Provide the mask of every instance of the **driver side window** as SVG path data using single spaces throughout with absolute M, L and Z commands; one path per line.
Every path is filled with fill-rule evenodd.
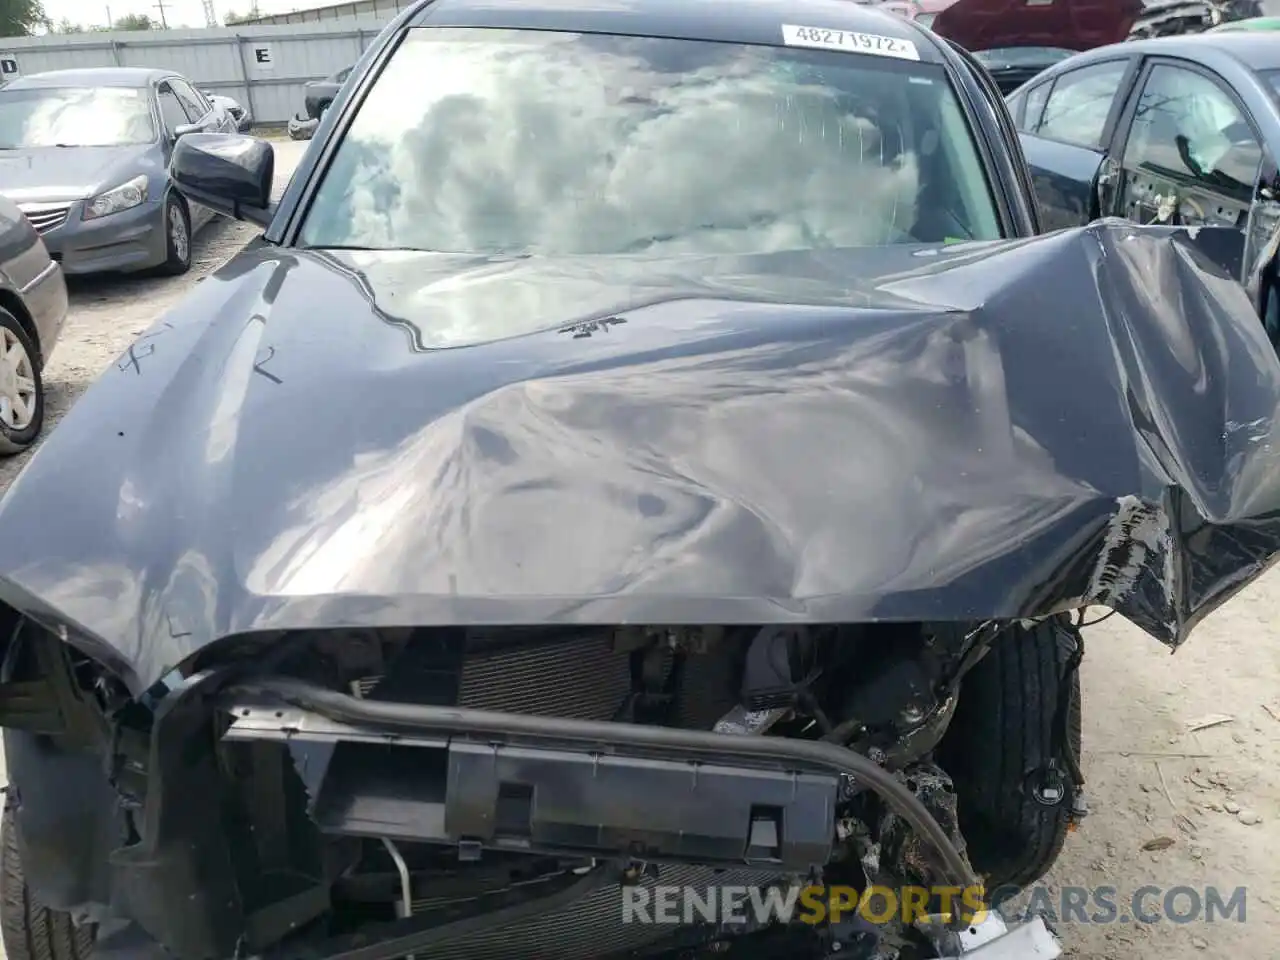
M 1154 66 L 1142 90 L 1124 152 L 1123 166 L 1126 170 L 1196 182 L 1213 192 L 1236 196 L 1246 202 L 1254 186 L 1264 151 L 1240 107 L 1219 84 L 1199 72 L 1168 65 Z
M 181 80 L 174 78 L 168 83 L 178 98 L 193 123 L 200 121 L 212 109 L 210 104 L 197 91 Z
M 162 83 L 157 89 L 158 99 L 166 130 L 171 137 L 175 135 L 179 127 L 190 123 L 191 121 L 177 96 L 168 83 Z

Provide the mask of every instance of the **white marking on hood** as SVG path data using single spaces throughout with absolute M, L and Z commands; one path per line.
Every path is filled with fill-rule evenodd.
M 1166 602 L 1172 605 L 1173 569 L 1173 545 L 1168 516 L 1162 508 L 1129 495 L 1117 499 L 1117 512 L 1111 521 L 1103 547 L 1090 580 L 1089 597 L 1091 603 L 1112 606 L 1122 601 L 1132 593 L 1144 571 L 1154 562 L 1160 563 L 1160 580 Z

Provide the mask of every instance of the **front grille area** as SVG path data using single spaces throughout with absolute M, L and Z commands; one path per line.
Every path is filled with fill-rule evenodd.
M 36 229 L 38 233 L 43 234 L 62 225 L 67 221 L 70 209 L 70 205 L 27 204 L 19 206 L 23 213 Z
M 629 655 L 613 650 L 607 633 L 594 634 L 571 634 L 565 638 L 528 644 L 477 644 L 468 650 L 422 638 L 412 641 L 389 666 L 387 675 L 362 678 L 352 685 L 355 696 L 385 701 L 452 704 L 475 709 L 589 720 L 612 720 L 632 687 Z
M 353 695 L 380 701 L 449 704 L 475 709 L 549 717 L 604 721 L 615 720 L 632 691 L 632 655 L 615 648 L 611 630 L 566 632 L 564 636 L 524 643 L 474 638 L 462 646 L 440 639 L 416 638 L 389 664 L 386 676 L 367 676 L 350 684 Z M 722 652 L 688 656 L 680 679 L 676 723 L 685 728 L 709 729 L 738 702 L 732 678 L 732 658 Z M 668 678 L 675 658 L 665 653 L 658 674 Z
M 592 720 L 611 720 L 632 688 L 629 655 L 612 650 L 609 636 L 602 634 L 528 646 L 477 652 L 467 657 L 463 665 L 458 702 L 463 707 L 542 716 Z
M 415 956 L 432 960 L 505 960 L 513 955 L 513 943 L 519 943 L 518 954 L 521 960 L 596 960 L 603 956 L 638 950 L 678 933 L 677 928 L 659 923 L 624 922 L 624 897 L 621 887 L 612 883 L 592 893 L 568 907 L 554 908 L 515 923 L 503 924 L 419 951 Z M 653 888 L 659 884 L 684 888 L 704 896 L 710 891 L 728 886 L 766 886 L 779 880 L 775 872 L 748 868 L 724 871 L 692 865 L 663 865 L 659 878 L 642 877 L 638 885 L 650 889 L 649 904 L 654 902 Z M 713 935 L 708 927 L 708 940 Z

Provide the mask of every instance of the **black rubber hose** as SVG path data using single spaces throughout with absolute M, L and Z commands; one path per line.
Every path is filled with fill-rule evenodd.
M 612 743 L 721 758 L 729 755 L 783 763 L 802 762 L 857 778 L 874 791 L 938 852 L 947 884 L 964 889 L 980 885 L 967 862 L 935 818 L 908 787 L 874 761 L 843 746 L 829 742 L 767 737 L 736 737 L 704 731 L 535 716 L 459 708 L 364 700 L 296 680 L 284 678 L 261 678 L 225 690 L 225 698 L 269 696 L 340 723 L 376 725 L 405 733 L 446 732 L 462 735 L 528 736 L 592 744 Z

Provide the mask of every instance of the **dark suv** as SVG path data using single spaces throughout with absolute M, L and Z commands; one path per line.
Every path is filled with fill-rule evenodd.
M 354 67 L 349 66 L 322 80 L 308 82 L 305 87 L 304 111 L 293 118 L 289 124 L 289 131 L 292 139 L 309 139 L 313 134 L 320 120 L 335 98 Z

